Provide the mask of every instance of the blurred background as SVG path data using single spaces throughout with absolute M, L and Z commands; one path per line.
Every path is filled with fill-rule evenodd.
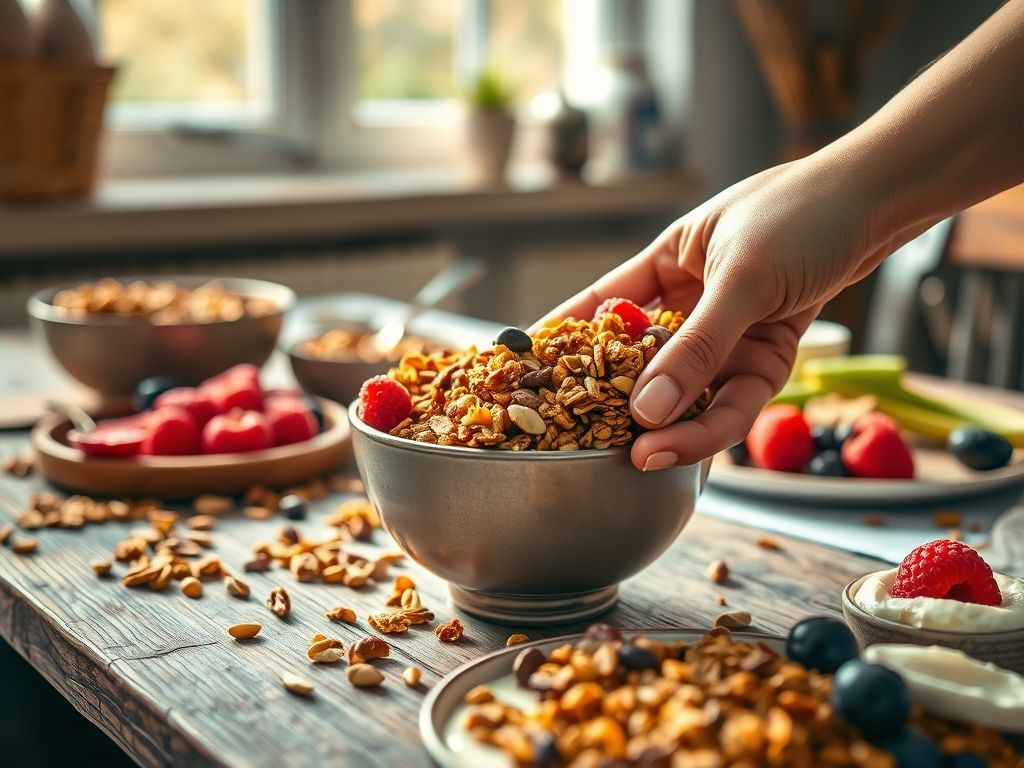
M 36 47 L 19 45 L 11 23 L 0 42 L 0 328 L 25 325 L 24 300 L 42 286 L 115 274 L 199 273 L 259 277 L 286 283 L 301 295 L 357 290 L 406 300 L 436 271 L 461 254 L 487 261 L 488 278 L 446 307 L 502 323 L 526 323 L 644 245 L 673 218 L 732 182 L 781 160 L 806 154 L 868 116 L 928 63 L 959 41 L 999 5 L 998 0 L 827 0 L 174 0 L 0 0 L 8 18 L 20 5 Z M 854 350 L 909 352 L 915 368 L 1020 387 L 1021 365 L 1014 347 L 992 371 L 991 352 L 1020 327 L 1019 240 L 980 245 L 968 234 L 1006 225 L 1006 204 L 979 227 L 948 227 L 886 275 L 851 289 L 824 312 L 852 329 Z M 19 73 L 19 54 L 49 61 L 65 89 L 35 105 Z M 84 42 L 67 20 L 70 8 L 88 35 Z

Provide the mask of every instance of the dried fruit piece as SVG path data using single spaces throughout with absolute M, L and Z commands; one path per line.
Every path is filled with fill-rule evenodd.
M 228 628 L 228 633 L 237 640 L 244 640 L 254 638 L 261 630 L 261 624 L 251 622 L 249 623 L 242 623 L 234 625 Z
M 527 642 L 529 638 L 525 634 L 519 633 L 514 633 L 507 638 L 506 643 L 506 647 L 508 647 L 520 644 Z
M 435 634 L 441 642 L 453 643 L 458 641 L 464 635 L 464 626 L 458 618 L 452 618 L 451 620 L 439 626 L 435 630 Z
M 365 663 L 355 663 L 350 666 L 347 671 L 347 679 L 353 686 L 360 687 L 376 687 L 383 683 L 384 679 L 384 675 L 377 668 Z
M 421 670 L 415 666 L 409 666 L 402 672 L 402 677 L 404 684 L 408 687 L 414 687 L 419 684 L 421 677 Z
M 752 622 L 752 617 L 750 612 L 739 610 L 722 613 L 715 619 L 715 626 L 730 629 L 737 629 L 749 626 Z
M 203 587 L 201 581 L 193 576 L 190 576 L 183 579 L 180 585 L 181 592 L 190 598 L 195 599 L 202 597 L 203 593 Z
M 312 695 L 314 691 L 314 685 L 306 679 L 290 673 L 282 673 L 280 676 L 281 683 L 288 692 L 300 696 L 308 697 Z
M 267 599 L 266 603 L 271 612 L 283 619 L 289 615 L 291 608 L 291 600 L 289 595 L 284 587 L 278 586 L 272 589 Z
M 355 612 L 352 608 L 345 606 L 340 606 L 326 611 L 326 616 L 329 620 L 334 621 L 352 624 L 356 622 L 357 617 Z

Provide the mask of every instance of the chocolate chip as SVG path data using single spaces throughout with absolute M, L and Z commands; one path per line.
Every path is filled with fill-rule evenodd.
M 503 345 L 512 351 L 521 354 L 532 350 L 532 340 L 528 334 L 518 328 L 508 327 L 499 333 L 495 341 L 495 345 Z
M 524 650 L 519 653 L 514 661 L 513 672 L 519 686 L 528 688 L 530 677 L 546 660 L 545 654 L 536 647 L 532 647 Z
M 553 368 L 549 366 L 522 375 L 520 379 L 520 383 L 522 387 L 537 390 L 550 384 L 553 372 Z

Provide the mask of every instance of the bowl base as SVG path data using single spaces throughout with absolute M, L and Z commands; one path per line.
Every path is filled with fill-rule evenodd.
M 496 623 L 519 625 L 540 625 L 570 623 L 591 618 L 607 611 L 614 605 L 618 596 L 618 584 L 597 590 L 557 595 L 517 595 L 479 591 L 449 585 L 452 600 L 457 607 L 479 618 Z

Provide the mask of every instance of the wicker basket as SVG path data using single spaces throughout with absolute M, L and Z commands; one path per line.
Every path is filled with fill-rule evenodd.
M 107 90 L 115 71 L 112 67 L 80 67 L 48 62 L 0 61 L 0 199 L 82 195 L 90 192 L 94 184 Z

